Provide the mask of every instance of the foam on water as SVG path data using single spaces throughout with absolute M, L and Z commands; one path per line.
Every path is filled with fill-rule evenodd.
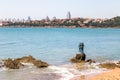
M 55 72 L 54 73 L 61 75 L 63 77 L 59 80 L 68 80 L 74 76 L 75 75 L 68 70 L 70 69 L 64 68 L 63 68 L 55 66 L 50 66 L 49 69 L 51 69 Z
M 84 69 L 80 69 L 82 70 L 76 68 L 76 67 L 72 65 L 70 66 L 71 65 L 67 66 L 66 65 L 64 66 L 63 64 L 63 67 L 59 66 L 53 66 L 47 67 L 52 70 L 52 72 L 61 76 L 62 77 L 58 80 L 69 80 L 74 77 L 76 76 L 85 75 L 94 74 L 101 73 L 105 71 L 107 71 L 107 69 L 99 68 L 97 65 L 100 63 L 95 63 L 91 65 L 86 64 L 85 66 L 88 68 Z M 92 68 L 90 67 L 93 66 Z M 72 66 L 72 67 L 71 68 L 71 66 Z M 93 67 L 94 67 L 94 68 L 93 69 Z
M 71 79 L 72 76 L 73 77 L 83 75 L 89 75 L 102 73 L 110 70 L 104 68 L 100 68 L 98 65 L 101 63 L 97 62 L 96 63 L 88 64 L 87 62 L 84 66 L 83 64 L 83 68 L 80 68 L 80 69 L 76 67 L 76 66 L 72 64 L 71 66 L 72 66 L 74 67 L 70 67 L 66 66 L 68 67 L 63 66 L 68 69 L 65 70 L 68 70 L 69 73 L 73 75 L 71 76 L 69 74 L 65 76 L 65 80 L 67 80 Z M 111 61 L 113 63 L 117 63 L 119 61 Z M 63 79 L 60 80 L 63 80 L 64 78 L 64 77 L 63 75 Z M 104 63 L 103 61 L 102 63 Z M 69 66 L 70 66 L 71 65 L 69 65 Z M 110 62 L 110 61 L 109 61 L 109 62 Z
M 41 68 L 39 69 L 34 67 L 32 64 L 24 63 L 26 67 L 22 69 L 16 70 L 10 70 L 6 71 L 8 70 L 4 67 L 2 68 L 0 68 L 0 73 L 2 70 L 3 75 L 2 73 L 3 77 L 1 76 L 0 80 L 1 79 L 9 80 L 9 76 L 8 78 L 4 76 L 7 74 L 5 73 L 10 74 L 12 75 L 10 75 L 13 80 L 15 80 L 17 79 L 15 78 L 20 78 L 18 79 L 17 80 L 21 79 L 22 80 L 69 80 L 74 77 L 77 76 L 84 75 L 88 75 L 92 74 L 101 73 L 105 71 L 107 71 L 107 69 L 99 68 L 98 65 L 100 63 L 94 63 L 90 65 L 91 64 L 85 64 L 84 67 L 85 67 L 84 69 L 80 69 L 76 68 L 75 64 L 70 64 L 66 65 L 68 64 L 57 66 L 50 66 L 47 68 Z M 114 62 L 116 62 L 115 60 Z
M 2 67 L 1 69 L 0 67 L 0 72 L 5 71 L 9 70 L 8 69 L 4 67 Z

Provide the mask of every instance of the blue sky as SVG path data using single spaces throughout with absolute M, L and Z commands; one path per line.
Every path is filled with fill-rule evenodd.
M 66 15 L 68 11 L 70 11 L 73 18 L 74 17 L 80 17 L 87 18 L 85 17 L 96 18 L 110 18 L 116 16 L 120 16 L 120 0 L 0 0 L 0 19 L 3 18 L 3 19 L 6 18 L 24 18 L 24 19 L 28 17 L 29 16 L 31 16 L 32 19 L 42 19 L 48 16 L 51 18 L 55 16 L 58 18 L 66 18 Z

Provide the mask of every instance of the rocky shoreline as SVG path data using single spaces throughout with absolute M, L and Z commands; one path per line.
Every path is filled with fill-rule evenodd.
M 101 79 L 105 80 L 103 79 L 107 80 L 115 80 L 112 78 L 107 77 L 107 79 L 106 78 L 103 74 L 107 75 L 108 76 L 112 76 L 110 75 L 109 74 L 112 72 L 115 72 L 116 75 L 113 76 L 114 77 L 119 80 L 120 80 L 120 76 L 116 76 L 118 71 L 120 72 L 120 61 L 116 61 L 118 62 L 106 62 L 100 63 L 97 65 L 95 65 L 100 68 L 98 69 L 102 69 L 103 68 L 107 70 L 105 71 L 105 73 L 101 72 L 103 73 L 92 73 L 88 75 L 84 75 L 78 74 L 73 77 L 74 78 L 68 79 L 71 80 L 103 80 Z M 48 64 L 48 63 L 41 60 L 38 60 L 33 57 L 34 56 L 28 55 L 30 56 L 25 56 L 20 58 L 12 59 L 10 58 L 3 60 L 0 61 L 0 65 L 1 69 L 3 67 L 5 67 L 9 69 L 20 69 L 25 67 L 25 64 L 23 63 L 28 63 L 32 64 L 37 68 L 46 68 L 51 65 Z M 76 54 L 76 56 L 70 59 L 70 60 L 79 72 L 80 69 L 80 71 L 86 69 L 95 69 L 95 66 L 93 64 L 97 63 L 95 62 L 96 61 L 91 59 L 85 60 L 79 60 L 79 57 L 81 57 L 81 55 Z M 110 72 L 106 72 L 107 71 L 109 71 L 111 72 L 109 73 Z M 117 71 L 116 69 L 117 67 Z M 88 67 L 89 66 L 91 67 Z
M 9 58 L 4 60 L 1 60 L 0 63 L 1 67 L 5 67 L 9 69 L 20 69 L 25 67 L 25 64 L 23 63 L 29 63 L 34 65 L 35 66 L 37 67 L 35 68 L 46 68 L 51 65 L 48 64 L 48 63 L 41 60 L 38 60 L 36 59 L 32 56 L 24 56 L 24 57 L 13 59 Z M 105 68 L 106 70 L 105 73 L 101 72 L 103 73 L 94 73 L 87 75 L 83 75 L 79 74 L 70 79 L 70 80 L 100 80 L 102 79 L 97 79 L 96 76 L 96 75 L 99 76 L 99 74 L 103 76 L 102 74 L 108 74 L 110 73 L 106 72 L 107 71 L 111 71 L 109 72 L 114 71 L 116 72 L 116 67 L 120 72 L 120 61 L 116 62 L 106 62 L 98 64 L 97 66 L 101 69 L 101 68 Z M 94 68 L 93 64 L 95 64 L 95 61 L 91 59 L 89 59 L 85 61 L 74 60 L 77 58 L 73 57 L 72 59 L 75 59 L 73 60 L 78 61 L 73 63 L 75 66 L 76 64 L 76 68 L 79 72 L 79 70 L 83 70 L 87 67 L 85 66 L 86 64 L 92 66 L 91 68 Z M 112 78 L 113 79 L 108 78 L 108 79 L 105 80 L 113 80 L 111 79 L 115 80 Z M 89 66 L 88 69 L 90 68 Z M 114 76 L 116 76 L 115 74 Z M 99 78 L 101 78 L 100 76 Z M 119 80 L 120 78 L 118 79 Z
M 34 56 L 28 55 L 30 56 L 25 56 L 20 58 L 12 59 L 11 58 L 5 59 L 0 61 L 0 67 L 5 67 L 11 69 L 19 69 L 24 67 L 24 63 L 30 63 L 37 67 L 38 68 L 42 68 L 47 67 L 50 65 L 48 63 L 41 60 L 38 60 L 33 57 Z M 87 63 L 91 65 L 93 63 L 95 63 L 95 61 L 91 59 L 81 61 L 81 60 L 76 59 L 76 57 L 82 57 L 80 55 L 76 54 L 76 56 L 70 59 L 70 63 L 71 62 L 75 64 L 80 67 L 85 64 Z M 101 68 L 107 68 L 110 69 L 108 68 L 112 69 L 110 68 L 120 67 L 114 63 L 103 63 L 99 65 Z M 116 63 L 120 65 L 120 62 Z
M 21 58 L 13 59 L 9 58 L 2 61 L 1 63 L 1 67 L 5 67 L 9 69 L 19 69 L 24 67 L 24 64 L 22 63 L 30 63 L 37 67 L 38 68 L 44 68 L 49 66 L 49 64 L 48 63 L 41 60 L 38 60 L 33 57 L 30 55 L 31 56 L 26 56 Z

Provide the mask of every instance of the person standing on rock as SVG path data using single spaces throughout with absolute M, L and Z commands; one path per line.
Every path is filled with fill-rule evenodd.
M 84 43 L 80 43 L 79 46 L 79 54 L 76 54 L 76 59 L 80 61 L 85 61 L 86 57 L 85 53 L 84 52 Z
M 80 53 L 84 53 L 84 43 L 80 43 L 79 46 L 79 51 Z

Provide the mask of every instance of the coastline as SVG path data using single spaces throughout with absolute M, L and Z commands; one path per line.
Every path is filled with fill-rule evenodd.
M 11 21 L 7 20 L 9 21 L 1 21 L 0 24 L 1 27 L 10 26 L 17 26 L 24 27 L 29 26 L 36 27 L 40 26 L 41 27 L 47 27 L 45 26 L 51 27 L 52 25 L 52 28 L 56 27 L 61 28 L 59 27 L 64 28 L 107 28 L 111 27 L 113 28 L 115 27 L 120 28 L 120 23 L 119 25 L 120 20 L 120 16 L 118 16 L 108 19 L 104 19 L 94 18 L 96 19 L 92 18 L 79 18 L 79 17 L 77 18 L 63 19 L 46 20 L 32 20 L 18 21 L 13 21 L 15 22 Z
M 120 68 L 116 68 L 109 71 L 110 72 L 105 72 L 101 74 L 99 74 L 95 76 L 90 78 L 90 80 L 120 80 Z
M 87 29 L 87 28 L 90 29 L 95 29 L 99 28 L 104 29 L 105 28 L 106 29 L 111 28 L 115 29 L 113 28 L 118 29 L 120 29 L 120 25 L 118 28 L 118 26 L 110 27 L 97 27 L 93 26 L 87 27 L 86 26 L 82 27 L 68 26 L 28 26 L 30 27 L 26 26 L 22 26 L 16 25 L 18 26 L 0 26 L 0 28 L 62 28 L 75 29 L 79 28 L 78 29 L 80 28 Z

